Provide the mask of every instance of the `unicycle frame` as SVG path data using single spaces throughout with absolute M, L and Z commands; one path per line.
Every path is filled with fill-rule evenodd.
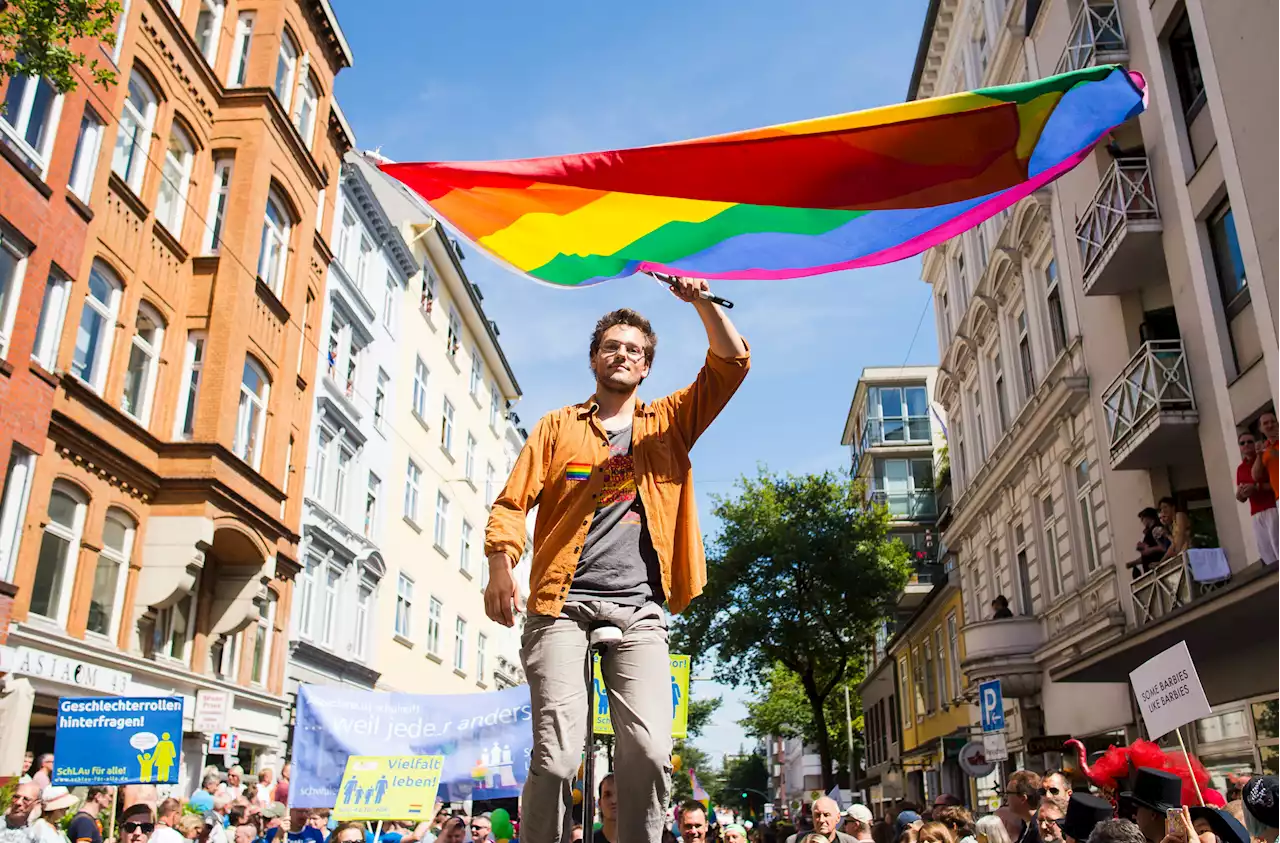
M 617 643 L 621 638 L 621 629 L 611 624 L 596 622 L 590 626 L 584 669 L 584 679 L 587 692 L 587 730 L 584 750 L 583 773 L 583 827 L 585 840 L 593 839 L 596 801 L 595 778 L 595 757 L 596 745 L 594 729 L 595 717 L 594 678 L 594 661 L 597 654 L 603 654 L 611 644 Z

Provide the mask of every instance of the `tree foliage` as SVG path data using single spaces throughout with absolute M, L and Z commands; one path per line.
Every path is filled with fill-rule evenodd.
M 779 663 L 797 677 L 811 712 L 817 746 L 823 763 L 824 790 L 834 786 L 832 743 L 827 725 L 826 701 L 858 665 L 862 654 L 874 640 L 875 627 L 890 615 L 898 595 L 910 576 L 908 554 L 900 542 L 888 539 L 889 515 L 884 507 L 867 503 L 863 487 L 848 478 L 828 472 L 820 475 L 780 476 L 763 471 L 755 478 L 742 478 L 735 496 L 717 499 L 714 512 L 722 527 L 709 552 L 707 588 L 679 618 L 674 629 L 682 651 L 697 654 L 718 653 L 717 677 L 736 685 L 761 681 Z
M 726 763 L 720 788 L 716 793 L 716 804 L 731 807 L 749 817 L 762 817 L 764 803 L 768 801 L 769 783 L 769 774 L 765 756 L 760 752 L 754 752 L 749 754 L 732 757 Z
M 688 712 L 688 738 L 673 741 L 673 755 L 680 756 L 680 769 L 674 772 L 672 778 L 673 799 L 678 802 L 692 797 L 692 789 L 688 774 L 689 769 L 696 770 L 701 785 L 710 793 L 715 793 L 719 778 L 712 758 L 693 744 L 692 740 L 700 735 L 722 703 L 721 697 L 689 701 Z
M 0 0 L 0 66 L 0 79 L 21 75 L 45 77 L 59 93 L 71 93 L 77 86 L 76 68 L 86 68 L 95 83 L 107 85 L 116 82 L 116 72 L 111 63 L 92 58 L 77 49 L 76 42 L 99 41 L 111 46 L 115 43 L 115 20 L 122 10 L 120 0 Z

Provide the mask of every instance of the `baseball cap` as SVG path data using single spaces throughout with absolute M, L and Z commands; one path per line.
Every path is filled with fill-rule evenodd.
M 871 812 L 865 805 L 855 803 L 848 808 L 846 812 L 847 817 L 862 823 L 870 823 L 874 820 Z
M 1255 820 L 1269 828 L 1277 828 L 1278 814 L 1280 807 L 1277 793 L 1278 781 L 1276 775 L 1253 776 L 1246 784 L 1241 795 L 1245 809 Z
M 913 823 L 920 822 L 922 818 L 917 812 L 908 810 L 900 812 L 897 816 L 896 823 L 896 827 L 899 833 Z

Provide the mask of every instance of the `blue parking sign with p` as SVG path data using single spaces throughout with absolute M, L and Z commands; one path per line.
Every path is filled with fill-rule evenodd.
M 1002 692 L 1000 680 L 997 679 L 981 683 L 979 687 L 979 705 L 982 730 L 986 733 L 999 731 L 1005 729 L 1005 724 Z

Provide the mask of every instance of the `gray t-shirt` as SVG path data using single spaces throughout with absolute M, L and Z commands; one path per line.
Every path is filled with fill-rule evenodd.
M 647 525 L 643 505 L 637 490 L 631 444 L 632 426 L 609 433 L 610 457 L 596 470 L 603 472 L 604 482 L 597 508 L 592 519 L 567 597 L 571 601 L 605 601 L 624 605 L 641 606 L 650 601 L 663 602 L 660 567 Z

